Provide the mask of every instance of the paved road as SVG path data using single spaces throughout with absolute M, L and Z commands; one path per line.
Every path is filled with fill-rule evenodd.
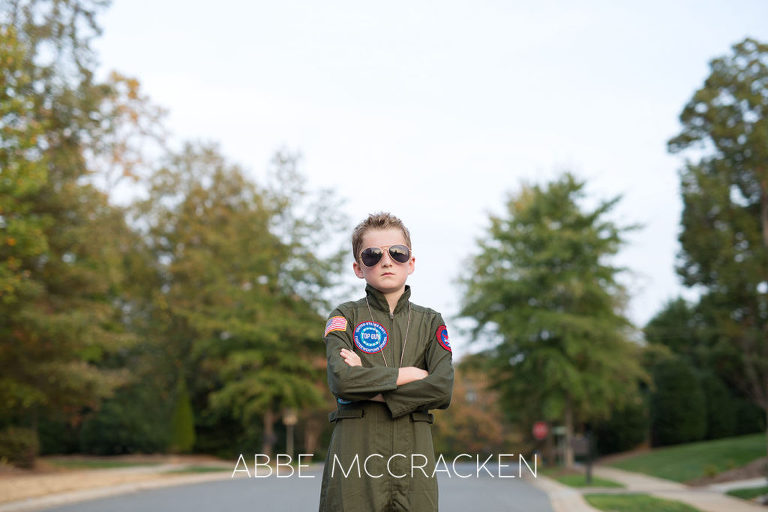
M 316 478 L 263 478 L 255 479 L 241 478 L 150 490 L 46 509 L 47 512 L 164 512 L 172 510 L 182 510 L 186 512 L 241 512 L 245 510 L 268 510 L 272 512 L 317 511 L 322 469 L 303 470 L 303 475 L 314 475 Z M 485 512 L 553 512 L 548 499 L 541 490 L 519 479 L 501 479 L 483 474 L 477 477 L 462 479 L 439 474 L 440 512 L 463 512 L 481 510 Z M 474 466 L 462 468 L 457 464 L 458 471 L 463 474 L 472 473 Z

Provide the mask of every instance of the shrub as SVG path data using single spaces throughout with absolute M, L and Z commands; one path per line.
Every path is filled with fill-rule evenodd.
M 84 421 L 80 434 L 80 450 L 84 453 L 103 455 L 113 455 L 135 453 L 151 453 L 164 451 L 168 444 L 168 425 L 167 402 L 157 398 L 161 394 L 150 386 L 137 386 L 122 390 L 113 398 L 105 401 L 100 408 Z
M 35 459 L 39 452 L 39 443 L 37 435 L 35 431 L 29 428 L 13 427 L 7 427 L 0 431 L 0 460 L 4 459 L 16 466 L 22 468 L 33 468 L 35 464 Z
M 697 441 L 705 437 L 707 430 L 707 414 L 705 396 L 699 380 L 690 364 L 678 357 L 670 357 L 656 363 L 653 368 L 654 390 L 651 396 L 651 421 L 652 445 L 658 446 Z
M 717 439 L 736 435 L 736 404 L 730 391 L 718 376 L 709 372 L 701 374 L 701 386 L 706 398 L 706 412 L 707 418 L 706 439 Z
M 184 379 L 180 378 L 177 389 L 175 406 L 172 418 L 170 447 L 172 451 L 179 453 L 189 452 L 193 447 L 195 443 L 195 436 L 194 417 L 189 396 Z
M 630 450 L 640 444 L 647 439 L 650 425 L 648 407 L 646 400 L 639 396 L 634 401 L 619 409 L 613 411 L 609 419 L 595 425 L 596 447 L 598 453 L 602 455 Z

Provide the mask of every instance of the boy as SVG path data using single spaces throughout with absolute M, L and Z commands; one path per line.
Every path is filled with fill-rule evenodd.
M 435 408 L 447 408 L 450 402 L 453 383 L 452 353 L 446 328 L 440 314 L 430 309 L 410 303 L 410 288 L 405 282 L 415 267 L 409 232 L 399 219 L 387 213 L 371 214 L 355 228 L 352 238 L 355 274 L 366 281 L 366 298 L 340 305 L 331 314 L 325 329 L 328 383 L 331 391 L 337 399 L 337 410 L 330 414 L 330 421 L 335 423 L 323 475 L 320 504 L 320 512 L 364 511 L 368 512 L 399 511 L 429 512 L 438 509 L 438 490 L 434 474 L 435 460 L 431 432 L 432 415 L 427 410 Z

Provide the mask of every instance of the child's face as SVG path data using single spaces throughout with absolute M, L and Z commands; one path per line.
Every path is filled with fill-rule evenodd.
M 357 261 L 353 262 L 353 268 L 358 278 L 365 279 L 367 283 L 383 293 L 391 293 L 403 290 L 408 276 L 415 270 L 415 259 L 412 254 L 408 262 L 402 263 L 393 260 L 388 252 L 388 248 L 393 245 L 406 245 L 402 231 L 396 227 L 382 230 L 369 230 L 364 233 L 361 251 L 370 247 L 384 248 L 381 260 L 371 268 Z

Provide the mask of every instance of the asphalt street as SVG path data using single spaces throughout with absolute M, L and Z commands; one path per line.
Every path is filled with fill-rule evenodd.
M 49 512 L 164 512 L 174 510 L 182 510 L 186 512 L 240 512 L 244 510 L 267 510 L 275 512 L 317 511 L 321 480 L 321 467 L 303 471 L 302 475 L 315 478 L 299 478 L 295 476 L 284 478 L 247 478 L 243 475 L 230 480 L 217 481 L 149 490 L 44 509 Z M 441 512 L 464 512 L 472 510 L 482 510 L 486 512 L 552 512 L 547 495 L 524 480 L 492 477 L 487 474 L 474 475 L 470 478 L 461 478 L 439 474 L 439 507 Z M 461 474 L 471 474 L 474 468 L 470 464 L 464 468 L 457 465 Z

